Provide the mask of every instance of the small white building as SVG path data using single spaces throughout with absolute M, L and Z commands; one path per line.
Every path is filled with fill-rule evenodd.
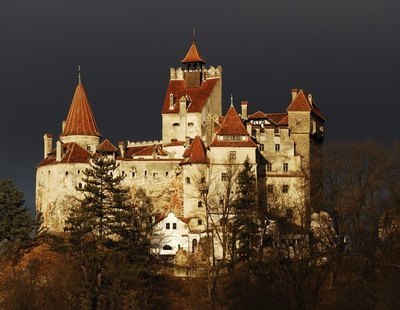
M 151 248 L 153 253 L 163 255 L 175 255 L 178 250 L 182 248 L 184 250 L 188 252 L 195 252 L 199 243 L 200 237 L 200 233 L 190 232 L 187 219 L 177 217 L 174 213 L 170 212 L 168 215 L 155 224 L 152 231 Z

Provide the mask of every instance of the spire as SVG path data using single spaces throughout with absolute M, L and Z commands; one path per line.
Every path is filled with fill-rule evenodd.
M 233 107 L 233 101 L 234 103 L 233 95 L 231 92 L 230 103 L 231 107 Z
M 81 82 L 80 71 L 80 67 L 78 67 L 78 84 L 75 91 L 70 108 L 61 136 L 81 135 L 94 136 L 100 137 L 101 136 L 97 127 L 94 116 L 89 103 L 82 83 Z
M 82 66 L 78 65 L 78 83 L 81 84 L 81 67 Z
M 217 133 L 217 135 L 248 135 L 248 133 L 241 119 L 233 105 L 231 105 L 220 127 L 220 129 Z
M 193 41 L 191 46 L 185 57 L 181 62 L 181 63 L 185 64 L 192 63 L 196 63 L 205 64 L 205 62 L 202 58 L 196 46 L 194 38 L 195 32 L 195 30 L 193 30 Z
M 195 40 L 195 27 L 193 27 L 192 34 L 192 41 L 194 44 Z

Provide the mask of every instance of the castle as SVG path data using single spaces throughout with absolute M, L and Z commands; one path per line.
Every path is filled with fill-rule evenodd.
M 170 78 L 162 107 L 162 137 L 161 141 L 121 142 L 116 146 L 101 136 L 80 77 L 78 82 L 66 120 L 62 124 L 62 130 L 54 146 L 52 134 L 44 134 L 44 158 L 37 167 L 36 182 L 36 209 L 43 214 L 43 225 L 53 232 L 62 231 L 72 202 L 80 193 L 75 189 L 83 186 L 82 171 L 89 167 L 89 159 L 94 153 L 102 154 L 115 160 L 120 165 L 115 173 L 125 176 L 122 184 L 129 188 L 133 197 L 138 189 L 143 189 L 152 200 L 154 207 L 153 212 L 160 217 L 153 238 L 157 239 L 155 252 L 163 254 L 174 254 L 180 247 L 193 252 L 205 229 L 206 209 L 204 198 L 204 184 L 211 200 L 205 203 L 224 204 L 224 185 L 230 183 L 247 158 L 256 171 L 259 196 L 267 208 L 273 208 L 281 215 L 306 226 L 309 220 L 314 192 L 319 185 L 319 164 L 323 141 L 325 119 L 315 104 L 312 95 L 304 90 L 293 89 L 286 111 L 282 113 L 249 112 L 249 103 L 242 100 L 239 114 L 232 102 L 226 114 L 222 114 L 222 66 L 207 67 L 194 41 L 182 62 L 183 67 L 170 68 Z

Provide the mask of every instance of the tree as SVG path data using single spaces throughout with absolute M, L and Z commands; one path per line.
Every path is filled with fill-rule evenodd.
M 248 260 L 257 252 L 260 244 L 260 224 L 262 220 L 262 210 L 259 209 L 257 201 L 257 187 L 255 175 L 253 168 L 248 157 L 247 157 L 243 164 L 242 170 L 238 173 L 237 184 L 237 197 L 234 204 L 235 216 L 232 232 L 233 248 L 236 248 L 236 240 L 238 243 L 237 253 L 240 257 Z
M 24 241 L 32 237 L 33 230 L 36 226 L 36 222 L 32 218 L 28 209 L 24 207 L 24 194 L 16 188 L 12 181 L 8 180 L 2 180 L 0 183 L 0 242 L 12 242 L 18 239 Z
M 101 306 L 116 308 L 121 307 L 126 291 L 132 288 L 131 283 L 136 273 L 142 271 L 141 264 L 147 260 L 149 254 L 148 225 L 150 218 L 144 210 L 131 205 L 129 200 L 128 189 L 121 187 L 122 176 L 114 176 L 115 171 L 118 166 L 114 161 L 104 157 L 91 158 L 90 167 L 83 172 L 84 176 L 83 181 L 85 185 L 82 189 L 76 188 L 85 195 L 80 201 L 79 206 L 73 207 L 65 229 L 69 236 L 70 253 L 80 265 L 82 292 L 90 308 L 95 309 Z

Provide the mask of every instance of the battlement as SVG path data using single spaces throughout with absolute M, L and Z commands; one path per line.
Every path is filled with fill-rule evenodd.
M 211 65 L 208 69 L 203 67 L 202 71 L 204 78 L 204 79 L 213 78 L 218 78 L 222 77 L 222 66 L 217 66 L 216 68 L 212 66 Z M 171 67 L 170 70 L 170 80 L 184 80 L 184 72 L 190 72 L 191 70 L 182 69 L 181 67 L 176 68 L 176 69 Z

